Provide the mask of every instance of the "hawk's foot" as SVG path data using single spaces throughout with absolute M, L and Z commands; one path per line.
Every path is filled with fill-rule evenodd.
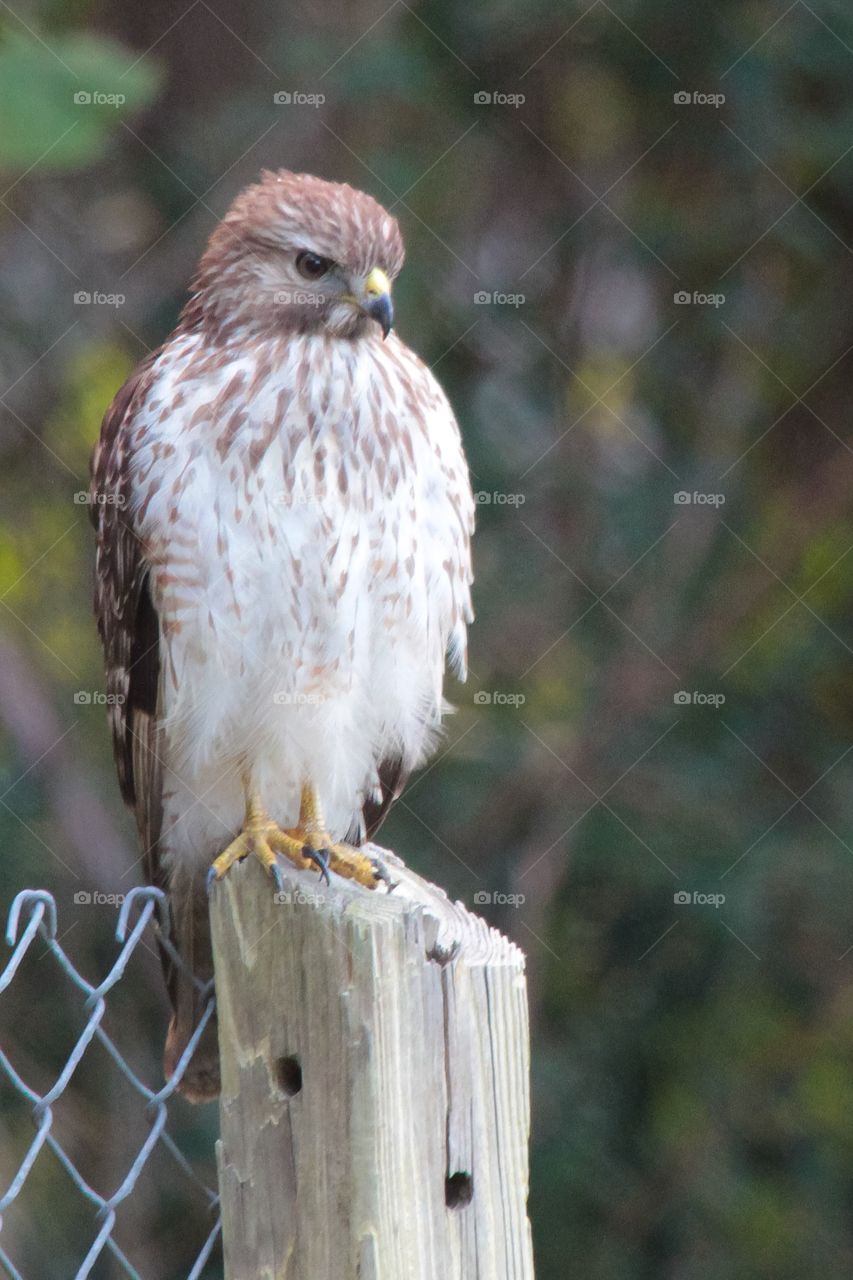
M 250 855 L 257 857 L 266 870 L 273 876 L 279 888 L 283 887 L 281 883 L 277 854 L 283 854 L 300 869 L 307 869 L 318 862 L 313 852 L 305 849 L 304 843 L 297 840 L 266 816 L 252 815 L 241 832 L 213 862 L 209 875 L 210 880 L 221 880 L 235 863 Z
M 321 876 L 328 882 L 330 870 L 345 878 L 354 880 L 368 888 L 375 888 L 382 877 L 372 860 L 357 849 L 342 842 L 333 842 L 326 829 L 316 790 L 307 784 L 302 787 L 299 820 L 295 828 L 286 829 L 284 834 L 294 847 L 299 847 L 303 858 L 315 863 L 320 869 Z
M 242 831 L 213 862 L 209 874 L 209 881 L 221 880 L 234 864 L 248 856 L 255 856 L 272 875 L 281 889 L 280 872 L 277 855 L 282 854 L 300 870 L 318 867 L 322 878 L 329 882 L 329 870 L 372 889 L 383 879 L 393 889 L 388 872 L 379 861 L 366 856 L 357 849 L 342 842 L 333 842 L 325 827 L 316 793 L 312 787 L 305 785 L 302 790 L 299 821 L 296 827 L 283 829 L 266 814 L 256 793 L 247 788 L 246 820 Z
M 346 879 L 353 879 L 368 888 L 375 888 L 380 878 L 372 859 L 368 858 L 357 849 L 338 841 L 333 841 L 328 832 L 313 826 L 303 826 L 289 827 L 282 833 L 302 855 L 302 865 L 313 863 L 320 868 L 320 875 L 328 884 L 330 871 Z

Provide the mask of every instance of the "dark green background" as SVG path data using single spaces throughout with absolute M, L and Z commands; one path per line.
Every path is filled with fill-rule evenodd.
M 112 909 L 74 904 L 79 889 L 119 893 L 138 880 L 132 828 L 118 801 L 103 708 L 73 698 L 104 687 L 90 604 L 92 540 L 80 492 L 102 411 L 129 370 L 173 326 L 192 267 L 219 215 L 261 168 L 284 165 L 355 183 L 395 209 L 409 249 L 397 296 L 399 333 L 434 366 L 460 418 L 480 504 L 470 684 L 448 689 L 456 707 L 439 760 L 410 786 L 382 838 L 470 906 L 476 893 L 525 895 L 522 905 L 482 908 L 528 952 L 533 1036 L 532 1214 L 539 1280 L 742 1280 L 851 1274 L 853 867 L 851 860 L 851 445 L 853 174 L 853 19 L 845 4 L 641 1 L 573 5 L 441 2 L 269 6 L 257 0 L 110 6 L 58 0 L 0 14 L 0 266 L 3 507 L 0 522 L 0 824 L 5 905 L 25 885 L 55 892 L 64 947 L 92 978 L 114 957 Z M 94 1049 L 56 1114 L 63 1141 L 99 1188 L 114 1186 L 146 1129 L 141 1108 Z M 27 1276 L 68 1277 L 93 1234 L 88 1212 L 50 1156 L 42 1155 L 1 1237 Z M 2 1006 L 4 1041 L 27 1080 L 46 1088 L 83 1023 L 80 1006 L 36 947 Z M 145 1276 L 179 1279 L 206 1233 L 203 1200 L 162 1162 L 146 1174 L 116 1233 Z M 140 1070 L 156 1081 L 165 1013 L 155 958 L 143 951 L 113 1000 L 108 1023 Z M 178 1105 L 171 1130 L 210 1177 L 214 1116 Z M 33 1132 L 24 1109 L 9 1098 L 0 1166 L 5 1186 Z M 122 306 L 74 304 L 77 291 L 124 294 Z M 325 95 L 322 106 L 274 104 L 278 91 Z M 74 103 L 78 91 L 125 95 L 119 107 Z M 477 292 L 525 295 L 521 305 L 476 303 Z M 677 893 L 726 895 L 721 904 L 675 902 Z M 720 495 L 725 501 L 676 503 L 677 492 Z M 475 101 L 483 93 L 524 95 L 521 104 Z

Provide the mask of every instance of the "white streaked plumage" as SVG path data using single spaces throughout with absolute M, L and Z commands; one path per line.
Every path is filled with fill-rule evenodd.
M 377 784 L 379 763 L 400 756 L 406 773 L 425 759 L 440 724 L 445 653 L 450 649 L 459 673 L 464 674 L 466 621 L 470 618 L 468 535 L 473 511 L 458 431 L 447 401 L 427 369 L 393 336 L 384 343 L 378 329 L 352 344 L 314 334 L 269 340 L 269 353 L 237 354 L 203 377 L 189 377 L 201 338 L 181 335 L 154 364 L 149 392 L 133 423 L 140 437 L 132 458 L 140 477 L 158 477 L 152 494 L 143 482 L 130 505 L 132 521 L 151 565 L 150 590 L 164 633 L 161 675 L 164 776 L 164 858 L 199 856 L 208 863 L 243 817 L 240 771 L 249 766 L 272 816 L 284 825 L 295 824 L 302 781 L 315 782 L 332 836 L 340 839 L 357 824 L 366 793 Z M 260 354 L 268 354 L 271 373 L 240 406 L 241 424 L 224 449 L 217 400 L 241 373 L 248 384 Z M 296 394 L 299 369 L 311 369 L 303 396 Z M 419 416 L 405 419 L 405 400 L 415 396 Z M 182 391 L 179 409 L 163 416 L 157 405 L 172 405 Z

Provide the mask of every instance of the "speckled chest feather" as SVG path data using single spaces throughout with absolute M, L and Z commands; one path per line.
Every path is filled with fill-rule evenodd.
M 394 337 L 385 344 L 377 335 L 348 342 L 310 334 L 252 344 L 237 333 L 232 344 L 210 352 L 192 333 L 176 337 L 157 362 L 127 442 L 136 479 L 130 515 L 151 567 L 151 588 L 163 635 L 162 709 L 167 751 L 176 775 L 203 782 L 211 768 L 264 758 L 289 778 L 294 793 L 301 774 L 327 776 L 325 804 L 343 826 L 371 785 L 377 761 L 395 750 L 414 766 L 425 754 L 440 720 L 445 652 L 463 669 L 465 625 L 470 615 L 468 549 L 473 504 L 456 424 L 441 390 L 425 366 Z

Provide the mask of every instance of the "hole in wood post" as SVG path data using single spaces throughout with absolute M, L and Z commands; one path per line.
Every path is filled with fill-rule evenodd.
M 447 1207 L 452 1208 L 463 1207 L 471 1202 L 473 1195 L 473 1180 L 471 1174 L 464 1172 L 457 1172 L 448 1176 L 445 1181 L 445 1198 Z
M 302 1087 L 302 1071 L 301 1066 L 297 1058 L 293 1056 L 279 1058 L 275 1065 L 276 1079 L 279 1087 L 287 1096 L 292 1097 L 299 1093 Z

